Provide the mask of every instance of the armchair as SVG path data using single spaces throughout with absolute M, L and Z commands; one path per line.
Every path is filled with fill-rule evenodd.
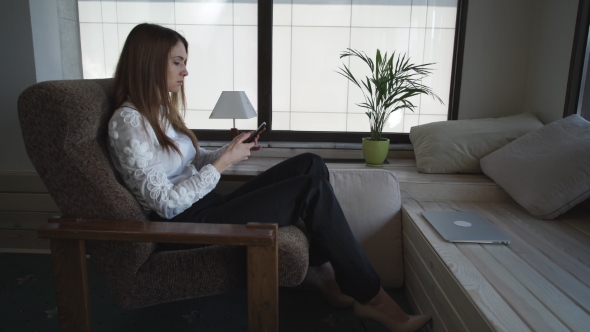
M 248 287 L 249 330 L 254 331 L 278 331 L 278 286 L 295 286 L 304 279 L 308 264 L 308 244 L 306 236 L 295 225 L 279 229 L 274 225 L 249 224 L 244 225 L 190 224 L 158 222 L 150 222 L 139 204 L 123 184 L 114 169 L 107 150 L 107 124 L 111 114 L 110 79 L 43 82 L 30 87 L 21 94 L 18 104 L 20 123 L 28 155 L 54 200 L 66 218 L 50 219 L 48 224 L 38 230 L 39 237 L 50 239 L 55 278 L 60 325 L 62 331 L 91 331 L 91 325 L 86 266 L 86 251 L 103 281 L 119 305 L 125 308 L 133 308 L 226 292 Z M 194 249 L 173 251 L 156 251 L 156 242 L 203 244 L 210 245 Z

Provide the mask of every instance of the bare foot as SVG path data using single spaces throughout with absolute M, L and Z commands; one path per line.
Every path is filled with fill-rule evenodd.
M 319 266 L 310 266 L 304 280 L 304 284 L 308 284 L 321 291 L 329 304 L 334 307 L 338 308 L 351 307 L 354 301 L 352 297 L 346 295 L 341 292 L 339 287 L 335 280 L 334 272 L 331 264 L 328 262 Z
M 414 315 L 410 316 L 405 313 L 394 300 L 390 298 L 388 294 L 381 288 L 375 297 L 365 304 L 361 304 L 355 301 L 353 306 L 355 314 L 359 317 L 373 320 L 383 325 L 391 331 L 394 332 L 408 332 L 415 331 L 421 328 L 431 320 L 431 316 L 425 315 Z
M 398 323 L 403 323 L 408 321 L 409 317 L 389 295 L 385 292 L 383 288 L 380 288 L 379 292 L 375 297 L 365 304 L 371 307 L 389 319 L 391 319 Z

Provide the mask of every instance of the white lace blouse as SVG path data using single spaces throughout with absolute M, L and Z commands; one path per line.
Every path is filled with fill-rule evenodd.
M 214 151 L 210 151 L 199 147 L 198 156 L 195 160 L 196 151 L 189 137 L 173 129 L 170 124 L 166 124 L 165 134 L 175 142 L 182 153 L 182 157 L 173 150 L 167 152 L 159 144 L 155 134 L 149 123 L 135 108 L 132 103 L 125 103 L 122 107 L 116 110 L 109 122 L 109 152 L 115 166 L 127 185 L 147 212 L 154 211 L 164 218 L 170 219 L 184 211 L 215 188 L 220 178 L 219 172 L 211 165 L 221 154 L 226 146 Z M 142 121 L 145 121 L 146 132 L 143 126 Z

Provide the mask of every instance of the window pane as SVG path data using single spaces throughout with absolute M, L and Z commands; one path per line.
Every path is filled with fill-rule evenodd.
M 383 130 L 387 132 L 408 132 L 412 126 L 447 119 L 455 27 L 457 0 L 274 0 L 273 27 L 273 128 L 281 130 L 363 132 L 369 131 L 369 122 L 364 109 L 355 104 L 365 101 L 360 90 L 337 72 L 344 62 L 357 78 L 368 75 L 369 71 L 365 64 L 356 58 L 339 58 L 341 52 L 348 48 L 364 51 L 373 59 L 377 48 L 386 53 L 407 53 L 416 64 L 433 62 L 433 74 L 423 81 L 444 101 L 444 105 L 428 97 L 416 97 L 413 101 L 417 106 L 414 112 L 407 110 L 392 115 L 389 123 Z
M 78 0 L 80 23 L 84 78 L 104 78 L 113 76 L 120 52 L 127 36 L 136 24 L 144 22 L 156 23 L 175 30 L 184 36 L 189 43 L 188 76 L 186 80 L 185 91 L 187 98 L 187 112 L 186 121 L 189 128 L 200 129 L 227 129 L 232 127 L 232 119 L 209 119 L 210 114 L 221 92 L 226 90 L 245 91 L 254 108 L 257 109 L 257 0 L 150 0 L 102 1 Z M 257 128 L 257 118 L 236 120 L 237 129 L 244 130 Z

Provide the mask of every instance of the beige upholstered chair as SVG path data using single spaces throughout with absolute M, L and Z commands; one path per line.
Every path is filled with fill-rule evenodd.
M 18 105 L 21 126 L 28 154 L 49 192 L 66 218 L 55 219 L 39 230 L 39 236 L 50 239 L 55 272 L 61 331 L 87 331 L 91 330 L 86 270 L 86 252 L 99 272 L 103 281 L 121 307 L 132 308 L 226 292 L 248 287 L 250 330 L 276 330 L 278 326 L 278 285 L 295 286 L 303 280 L 308 267 L 308 243 L 304 234 L 294 226 L 284 227 L 278 232 L 275 225 L 256 225 L 240 226 L 167 223 L 149 222 L 141 207 L 116 174 L 107 151 L 107 124 L 112 112 L 110 98 L 110 79 L 43 82 L 30 87 L 21 94 Z M 212 244 L 197 249 L 173 251 L 157 251 L 155 242 L 193 243 Z

